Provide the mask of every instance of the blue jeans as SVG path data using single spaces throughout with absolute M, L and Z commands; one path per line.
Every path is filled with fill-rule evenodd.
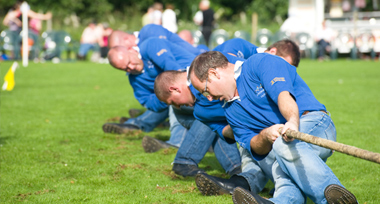
M 330 150 L 298 140 L 290 142 L 285 142 L 281 137 L 274 142 L 272 150 L 267 157 L 258 163 L 264 172 L 268 172 L 268 166 L 262 164 L 272 164 L 271 172 L 275 185 L 275 190 L 274 197 L 269 200 L 275 203 L 306 203 L 306 196 L 310 198 L 315 204 L 323 204 L 327 203 L 324 194 L 324 190 L 328 185 L 333 184 L 342 185 L 339 180 L 325 163 L 327 159 L 332 153 Z M 326 114 L 320 111 L 314 111 L 300 117 L 300 132 L 335 141 L 336 137 L 335 127 L 330 117 Z M 249 153 L 245 150 L 245 154 Z M 254 181 L 252 179 L 249 183 Z
M 171 105 L 169 108 L 161 112 L 155 112 L 148 110 L 147 110 L 141 115 L 135 118 L 131 118 L 124 123 L 127 124 L 133 124 L 139 127 L 142 131 L 146 132 L 150 132 L 151 131 L 157 126 L 166 120 L 166 119 L 169 115 L 169 119 L 171 136 L 167 143 L 175 146 L 178 147 L 180 146 L 186 134 L 187 130 L 187 129 L 182 126 L 177 120 L 174 114 Z
M 228 174 L 230 172 L 241 165 L 241 160 L 239 152 L 237 148 L 236 142 L 229 143 L 223 140 L 214 132 L 206 125 L 199 121 L 195 119 L 191 113 L 192 111 L 187 110 L 180 112 L 182 111 L 175 111 L 178 120 L 184 127 L 189 128 L 185 138 L 174 159 L 174 163 L 180 164 L 184 164 L 197 165 L 202 159 L 207 152 L 210 146 L 212 145 L 216 157 L 223 168 Z
M 250 188 L 251 191 L 257 194 L 258 193 L 262 191 L 269 179 L 273 180 L 272 176 L 271 167 L 273 162 L 268 159 L 271 155 L 274 158 L 273 154 L 268 155 L 264 160 L 258 161 L 254 160 L 251 156 L 249 152 L 245 149 L 239 146 L 239 150 L 241 155 L 242 169 L 242 173 L 238 174 L 238 176 L 241 176 L 245 178 L 249 184 Z M 269 161 L 269 164 L 265 163 Z
M 95 48 L 97 44 L 84 43 L 80 44 L 80 45 L 78 53 L 79 56 L 85 56 L 88 52 L 91 49 L 95 49 Z

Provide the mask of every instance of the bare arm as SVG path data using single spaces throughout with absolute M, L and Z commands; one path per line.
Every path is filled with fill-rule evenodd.
M 250 146 L 252 151 L 259 155 L 264 155 L 268 154 L 271 150 L 272 149 L 272 145 L 276 139 L 280 136 L 279 129 L 285 125 L 282 124 L 277 124 L 270 127 L 264 129 L 257 135 L 252 138 L 250 142 Z
M 9 22 L 13 22 L 17 24 L 19 26 L 23 25 L 22 24 L 22 23 L 17 17 L 17 12 L 13 11 L 10 12 L 9 11 L 5 17 L 4 16 L 3 23 L 4 25 L 8 26 Z
M 47 20 L 51 18 L 52 17 L 52 13 L 51 12 L 47 12 L 46 14 L 37 13 L 31 10 L 29 10 L 28 13 L 28 17 L 37 19 L 42 20 Z
M 278 106 L 280 111 L 283 116 L 287 121 L 285 124 L 281 133 L 282 134 L 285 141 L 292 141 L 292 139 L 286 137 L 285 132 L 289 129 L 297 131 L 299 130 L 299 110 L 295 100 L 294 99 L 289 92 L 285 91 L 284 91 L 279 94 L 278 99 Z
M 280 111 L 283 116 L 287 121 L 285 125 L 281 124 L 277 124 L 267 128 L 261 131 L 258 135 L 254 136 L 251 140 L 250 146 L 252 151 L 259 155 L 264 155 L 269 153 L 272 149 L 272 145 L 277 138 L 282 135 L 285 141 L 288 142 L 294 140 L 286 137 L 285 133 L 287 129 L 298 130 L 299 124 L 299 114 L 298 107 L 295 101 L 289 92 L 284 91 L 279 94 L 278 99 L 278 106 Z M 279 128 L 283 128 L 281 135 L 279 132 Z

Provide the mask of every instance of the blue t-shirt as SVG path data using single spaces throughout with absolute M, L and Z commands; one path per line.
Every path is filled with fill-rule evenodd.
M 189 87 L 193 95 L 195 96 L 196 100 L 194 104 L 194 109 L 193 114 L 196 119 L 202 122 L 208 126 L 214 131 L 218 133 L 219 136 L 223 139 L 224 139 L 222 132 L 224 127 L 228 125 L 222 106 L 224 102 L 222 101 L 216 100 L 210 101 L 205 97 L 191 85 Z
M 305 111 L 311 111 L 326 110 L 325 106 L 318 102 L 307 85 L 296 72 L 296 68 L 288 63 L 280 57 L 265 53 L 254 55 L 243 63 L 240 76 L 236 80 L 237 89 L 239 94 L 240 100 L 235 100 L 226 104 L 224 107 L 227 120 L 235 134 L 235 138 L 239 144 L 250 152 L 255 159 L 259 160 L 263 159 L 266 155 L 258 155 L 251 151 L 250 144 L 251 139 L 258 134 L 264 129 L 273 125 L 286 123 L 286 120 L 279 111 L 277 102 L 279 94 L 283 91 L 288 91 L 295 99 L 298 106 L 300 115 Z
M 137 75 L 135 75 L 127 73 L 128 78 L 131 85 L 133 89 L 135 98 L 139 101 L 138 102 L 146 108 L 153 111 L 158 112 L 165 110 L 168 106 L 163 102 L 160 101 L 156 96 L 154 92 L 154 80 L 156 79 L 151 77 L 145 72 L 142 73 Z
M 181 71 L 185 71 L 187 66 L 190 66 L 192 61 L 196 56 L 186 50 L 182 47 L 176 44 L 164 39 L 156 38 L 149 38 L 143 42 L 139 45 L 140 51 L 141 56 L 144 63 L 144 69 L 147 74 L 151 77 L 155 79 L 159 74 L 165 71 L 174 70 Z
M 149 38 L 153 37 L 157 37 L 161 39 L 167 39 L 167 40 L 180 46 L 189 52 L 196 55 L 200 54 L 200 50 L 199 50 L 191 45 L 187 42 L 180 38 L 177 34 L 173 33 L 160 25 L 152 24 L 148 24 L 143 27 L 139 32 L 138 38 L 139 42 L 138 47 L 143 42 Z
M 258 47 L 251 43 L 243 39 L 239 38 L 235 38 L 233 39 L 227 40 L 227 41 L 220 45 L 219 45 L 213 49 L 213 51 L 217 51 L 230 53 L 238 57 L 243 59 L 247 59 L 251 56 L 258 53 L 257 50 Z
M 199 44 L 196 48 L 198 49 L 200 53 L 203 53 L 209 51 L 209 49 L 206 45 L 202 44 Z

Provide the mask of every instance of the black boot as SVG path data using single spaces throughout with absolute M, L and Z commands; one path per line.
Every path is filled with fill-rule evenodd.
M 137 126 L 132 124 L 128 124 L 112 123 L 105 123 L 102 127 L 103 131 L 106 133 L 123 134 L 133 131 L 141 129 Z
M 160 149 L 164 149 L 172 147 L 177 148 L 179 148 L 178 147 L 171 145 L 165 142 L 149 136 L 144 136 L 142 140 L 142 145 L 146 153 L 151 153 L 159 151 Z
M 250 189 L 249 185 L 246 179 L 243 177 L 236 175 L 233 176 L 229 179 L 225 179 L 212 176 L 205 173 L 200 173 L 196 175 L 196 184 L 199 190 L 202 194 L 207 196 L 214 195 L 232 194 L 234 189 L 237 187 L 241 187 L 248 190 Z
M 353 194 L 343 187 L 335 184 L 332 184 L 327 187 L 326 188 L 324 192 L 326 200 L 327 200 L 328 204 L 338 204 L 342 203 L 347 204 L 356 204 L 358 203 L 356 198 Z
M 122 116 L 121 118 L 120 116 L 119 123 L 123 124 L 125 122 L 130 119 L 130 118 Z
M 258 195 L 245 189 L 238 187 L 233 191 L 232 197 L 233 201 L 234 204 L 275 204 L 269 200 L 265 199 Z
M 199 168 L 195 165 L 184 164 L 180 164 L 174 163 L 173 166 L 172 170 L 178 175 L 180 175 L 184 177 L 190 176 L 191 177 L 195 176 L 198 173 L 204 172 L 205 171 Z
M 231 176 L 236 175 L 241 173 L 242 171 L 241 166 L 239 166 L 237 167 L 231 171 L 227 173 Z

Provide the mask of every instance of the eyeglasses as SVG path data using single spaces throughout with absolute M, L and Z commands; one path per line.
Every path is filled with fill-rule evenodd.
M 209 95 L 210 97 L 210 94 L 207 90 L 206 92 L 207 88 L 207 85 L 208 77 L 207 75 L 206 81 L 205 88 L 203 92 L 202 91 L 202 95 L 206 97 L 206 99 Z

